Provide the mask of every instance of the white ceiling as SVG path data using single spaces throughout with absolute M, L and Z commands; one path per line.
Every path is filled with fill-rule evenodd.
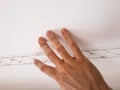
M 74 37 L 78 43 L 81 47 L 82 50 L 89 49 L 95 49 L 99 50 L 100 49 L 107 48 L 108 50 L 112 48 L 120 48 L 120 1 L 118 0 L 63 0 L 0 0 L 0 57 L 6 57 L 20 55 L 30 55 L 37 54 L 41 52 L 42 52 L 38 45 L 37 40 L 40 35 L 45 36 L 45 32 L 49 29 L 52 29 L 60 35 L 60 28 L 65 27 L 67 27 L 72 32 Z M 3 90 L 8 90 L 8 88 L 14 90 L 37 90 L 39 89 L 50 90 L 50 88 L 53 90 L 57 90 L 58 86 L 55 86 L 56 84 L 53 80 L 41 73 L 31 64 L 32 65 L 21 65 L 1 66 L 0 69 L 0 89 Z M 93 59 L 91 61 L 100 69 L 103 74 L 105 78 L 106 81 L 113 87 L 119 88 L 120 84 L 119 85 L 120 81 L 119 75 L 120 77 L 120 71 L 118 71 L 120 68 L 120 63 L 119 61 L 120 57 L 116 58 L 108 58 L 104 59 L 98 58 L 97 60 Z M 117 52 L 120 54 L 119 49 Z M 60 40 L 64 42 L 62 38 Z M 99 52 L 103 53 L 103 51 Z M 108 54 L 104 54 L 105 56 Z M 67 46 L 66 43 L 65 46 Z

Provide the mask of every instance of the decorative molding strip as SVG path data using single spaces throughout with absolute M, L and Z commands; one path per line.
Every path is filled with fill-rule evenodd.
M 44 63 L 48 62 L 47 63 L 50 61 L 42 51 L 41 53 L 33 55 L 26 55 L 18 56 L 4 57 L 0 57 L 0 66 L 16 65 L 22 65 L 33 64 L 33 60 L 36 58 L 41 60 L 42 59 Z M 82 50 L 85 56 L 89 57 L 87 58 L 98 60 L 96 59 L 101 59 L 105 58 L 103 59 L 108 58 L 120 58 L 120 48 L 112 48 L 110 49 L 98 49 L 86 50 Z M 73 54 L 71 50 L 68 50 L 71 55 L 72 57 L 73 55 Z

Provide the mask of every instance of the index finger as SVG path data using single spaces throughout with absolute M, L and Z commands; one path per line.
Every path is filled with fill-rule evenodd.
M 64 38 L 67 42 L 72 50 L 76 59 L 79 60 L 83 60 L 80 58 L 84 56 L 83 55 L 80 49 L 77 44 L 73 39 L 69 31 L 65 28 L 64 27 L 61 31 Z

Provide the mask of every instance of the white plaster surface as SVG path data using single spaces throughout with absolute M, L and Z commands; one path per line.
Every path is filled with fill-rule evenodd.
M 58 35 L 60 35 L 60 31 L 59 31 L 62 27 L 66 27 L 67 28 L 72 32 L 74 37 L 82 49 L 87 49 L 96 48 L 94 49 L 103 48 L 119 48 L 120 46 L 120 0 L 0 0 L 0 56 L 9 56 L 29 54 L 37 53 L 41 50 L 37 42 L 37 38 L 42 35 L 43 36 L 45 36 L 45 32 L 49 29 L 56 30 L 54 31 L 58 33 Z M 55 90 L 59 90 L 58 87 L 54 81 L 38 71 L 33 65 L 23 65 L 19 66 L 8 66 L 0 67 L 0 90 Z M 104 59 L 96 61 L 94 59 L 93 62 L 100 69 L 104 76 L 106 80 L 109 84 L 111 87 L 115 87 L 119 90 L 120 84 L 120 61 L 119 63 L 120 58 L 115 58 L 111 59 Z

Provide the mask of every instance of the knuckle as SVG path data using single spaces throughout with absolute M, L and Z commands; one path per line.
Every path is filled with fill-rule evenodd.
M 77 43 L 73 42 L 72 44 L 71 42 L 71 46 L 78 54 L 80 52 L 80 48 L 78 47 Z
M 67 76 L 64 72 L 61 76 L 63 77 L 60 79 L 66 79 L 67 77 Z
M 46 65 L 42 65 L 40 69 L 40 70 L 44 72 L 46 69 L 47 68 Z
M 56 50 L 62 55 L 66 55 L 67 51 L 62 47 L 60 47 Z
M 41 47 L 45 50 L 49 49 L 48 48 L 48 45 L 46 43 Z
M 68 32 L 64 35 L 66 39 L 69 39 L 71 36 Z
M 64 50 L 64 48 L 61 44 L 60 46 L 56 48 L 58 52 L 59 51 L 60 52 Z
M 50 37 L 49 35 L 49 39 L 52 41 L 54 41 L 55 37 L 51 35 Z
M 49 51 L 47 54 L 48 57 L 51 58 L 55 56 L 53 53 L 53 51 Z
M 77 47 L 77 44 L 74 42 L 72 42 L 71 45 L 73 47 Z

